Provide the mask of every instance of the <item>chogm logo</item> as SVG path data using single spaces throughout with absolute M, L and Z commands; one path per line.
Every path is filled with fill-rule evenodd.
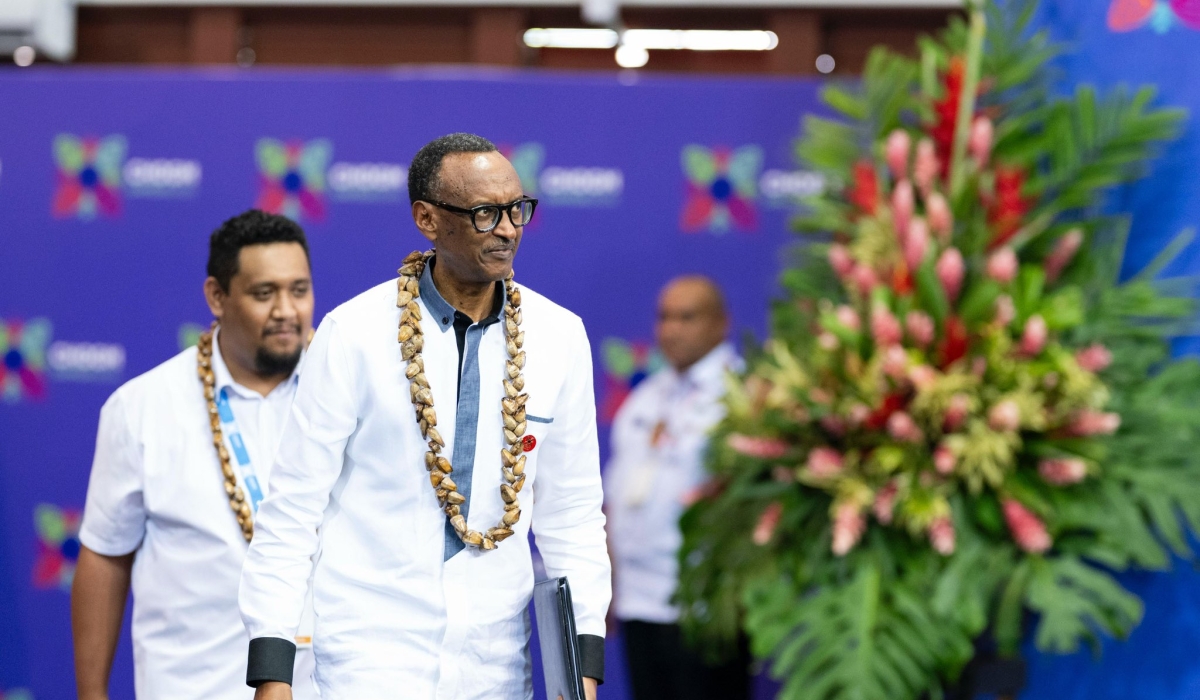
M 620 169 L 603 167 L 545 166 L 545 149 L 540 143 L 525 143 L 512 148 L 500 148 L 517 171 L 526 195 L 540 198 L 543 204 L 558 206 L 610 206 L 618 204 L 624 188 L 624 175 Z
M 722 234 L 733 227 L 746 231 L 753 230 L 757 227 L 757 214 L 754 206 L 759 176 L 763 162 L 762 149 L 755 145 L 745 145 L 733 150 L 722 148 L 711 149 L 701 145 L 688 145 L 682 150 L 681 163 L 686 179 L 686 198 L 681 216 L 680 226 L 685 232 L 696 232 L 704 229 Z
M 0 319 L 0 357 L 4 361 L 0 365 L 0 394 L 6 402 L 13 403 L 23 398 L 41 399 L 46 395 L 45 367 L 46 363 L 46 351 L 52 332 L 52 326 L 46 318 L 36 318 L 25 322 L 13 319 Z
M 44 503 L 38 505 L 34 512 L 35 529 L 38 540 L 38 551 L 34 564 L 32 575 L 34 587 L 42 589 L 59 588 L 65 591 L 70 589 L 80 550 L 79 531 L 81 515 L 78 509 L 67 509 Z
M 360 163 L 336 162 L 330 168 L 327 176 L 330 193 L 332 197 L 341 201 L 372 202 L 394 202 L 403 200 L 407 192 L 407 166 L 397 163 Z
M 50 345 L 47 355 L 49 367 L 55 380 L 87 382 L 112 382 L 120 379 L 124 371 L 126 360 L 126 351 L 122 345 L 106 343 L 57 341 Z
M 53 149 L 58 171 L 58 186 L 52 206 L 55 215 L 61 217 L 73 216 L 85 220 L 92 220 L 99 214 L 113 218 L 122 211 L 121 192 L 132 198 L 190 197 L 198 191 L 202 175 L 200 163 L 196 160 L 134 157 L 126 159 L 128 145 L 124 135 L 110 135 L 99 139 L 91 137 L 82 138 L 71 134 L 59 134 L 54 140 Z
M 759 181 L 759 191 L 766 203 L 773 207 L 794 207 L 802 203 L 805 198 L 821 194 L 825 188 L 825 182 L 821 173 L 799 170 L 793 171 L 771 169 L 764 171 Z
M 615 337 L 609 337 L 604 340 L 601 346 L 601 357 L 606 379 L 600 411 L 600 421 L 604 424 L 611 424 L 621 406 L 635 387 L 647 377 L 665 365 L 664 357 L 649 343 L 627 340 Z
M 332 143 L 325 139 L 317 139 L 306 142 L 292 141 L 286 143 L 270 138 L 262 138 L 257 142 L 255 150 L 261 183 L 260 193 L 256 204 L 257 208 L 296 220 L 322 221 L 326 215 L 324 196 L 326 185 L 326 173 L 333 151 Z
M 60 217 L 74 216 L 87 220 L 95 218 L 98 213 L 108 216 L 118 216 L 121 206 L 119 192 L 121 184 L 121 169 L 125 159 L 127 144 L 122 135 L 110 135 L 103 138 L 82 138 L 69 134 L 59 134 L 53 141 L 53 151 L 58 170 L 58 186 L 53 202 L 53 213 Z

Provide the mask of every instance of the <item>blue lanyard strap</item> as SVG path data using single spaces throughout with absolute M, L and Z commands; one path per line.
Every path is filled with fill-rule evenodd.
M 253 465 L 238 427 L 228 399 L 227 388 L 222 388 L 216 398 L 216 402 L 223 433 L 226 438 L 239 466 L 243 482 L 248 493 L 252 510 L 256 514 L 260 503 L 263 499 L 263 493 Z

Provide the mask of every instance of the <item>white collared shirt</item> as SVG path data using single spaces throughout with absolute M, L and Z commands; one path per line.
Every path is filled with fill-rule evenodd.
M 416 421 L 397 337 L 396 281 L 376 286 L 331 312 L 321 324 L 309 350 L 305 368 L 243 573 L 240 601 L 250 637 L 292 638 L 300 617 L 310 559 L 317 554 L 314 579 L 316 676 L 323 700 L 366 700 L 402 697 L 408 700 L 522 700 L 532 697 L 528 607 L 534 580 L 528 536 L 531 527 L 549 576 L 569 576 L 578 632 L 602 637 L 611 592 L 602 507 L 590 347 L 580 318 L 522 286 L 528 432 L 537 442 L 527 454 L 526 484 L 519 496 L 523 512 L 513 535 L 492 552 L 468 548 L 445 559 L 445 516 L 439 506 L 424 465 L 425 444 Z M 479 396 L 468 521 L 472 529 L 487 530 L 501 519 L 502 376 L 506 354 L 501 324 L 485 327 L 478 341 Z M 448 457 L 459 466 L 466 457 L 454 454 L 458 360 L 456 336 L 447 316 L 435 318 L 423 293 L 424 364 Z
M 689 495 L 707 479 L 702 459 L 709 431 L 725 415 L 721 399 L 725 391 L 725 373 L 741 365 L 733 348 L 727 343 L 719 346 L 683 373 L 667 367 L 638 384 L 619 410 L 611 434 L 612 456 L 605 472 L 605 495 L 615 579 L 614 611 L 618 618 L 666 624 L 677 621 L 679 610 L 670 601 L 678 582 L 677 554 L 683 540 L 678 524 Z
M 249 700 L 254 694 L 245 682 L 249 638 L 238 614 L 237 591 L 247 546 L 228 501 L 212 434 L 193 347 L 118 388 L 101 409 L 96 449 L 80 533 L 81 544 L 102 555 L 117 556 L 136 551 L 132 573 L 135 686 L 138 700 Z M 224 388 L 260 482 L 266 483 L 299 376 L 295 373 L 265 397 L 234 382 L 213 338 L 213 366 L 217 392 Z M 297 655 L 297 678 L 311 674 L 311 650 Z M 310 683 L 297 683 L 297 697 L 314 697 Z

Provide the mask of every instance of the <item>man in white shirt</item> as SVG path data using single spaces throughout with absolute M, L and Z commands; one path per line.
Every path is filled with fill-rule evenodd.
M 511 279 L 513 259 L 537 201 L 525 198 L 516 172 L 490 141 L 471 134 L 454 134 L 431 141 L 413 158 L 408 177 L 413 219 L 437 255 L 409 254 L 397 278 L 374 287 L 334 310 L 323 320 L 312 343 L 256 535 L 244 567 L 240 603 L 251 641 L 248 679 L 261 699 L 290 698 L 292 641 L 303 605 L 305 580 L 314 569 L 316 679 L 324 700 L 434 700 L 527 700 L 532 697 L 528 606 L 534 582 L 528 534 L 532 530 L 549 576 L 570 578 L 587 698 L 603 678 L 603 624 L 610 597 L 589 341 L 579 317 Z
M 706 481 L 703 459 L 708 432 L 722 417 L 726 372 L 740 367 L 740 360 L 726 338 L 729 325 L 722 294 L 713 281 L 701 276 L 684 276 L 671 281 L 660 294 L 655 332 L 658 345 L 669 365 L 637 386 L 619 409 L 611 435 L 612 457 L 605 474 L 605 491 L 614 574 L 614 613 L 621 623 L 635 700 L 736 700 L 749 697 L 745 655 L 719 667 L 711 667 L 684 644 L 678 622 L 679 610 L 671 601 L 678 583 L 678 551 L 683 541 L 678 522 L 692 493 Z
M 243 560 L 297 382 L 299 362 L 311 330 L 313 297 L 307 242 L 299 226 L 283 217 L 252 210 L 227 221 L 212 234 L 204 294 L 219 327 L 199 344 L 120 387 L 103 407 L 80 536 L 82 545 L 72 591 L 72 615 L 78 695 L 81 700 L 106 700 L 109 677 L 131 583 L 134 601 L 132 626 L 136 695 L 139 700 L 249 700 L 252 694 L 245 686 L 247 634 L 237 610 L 237 594 Z M 297 657 L 297 677 L 311 676 L 311 650 Z M 310 681 L 297 696 L 316 697 Z

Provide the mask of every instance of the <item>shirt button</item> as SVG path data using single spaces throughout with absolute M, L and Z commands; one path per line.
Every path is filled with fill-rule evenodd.
M 443 317 L 442 319 L 442 323 L 444 324 L 449 323 L 449 318 L 447 317 Z

